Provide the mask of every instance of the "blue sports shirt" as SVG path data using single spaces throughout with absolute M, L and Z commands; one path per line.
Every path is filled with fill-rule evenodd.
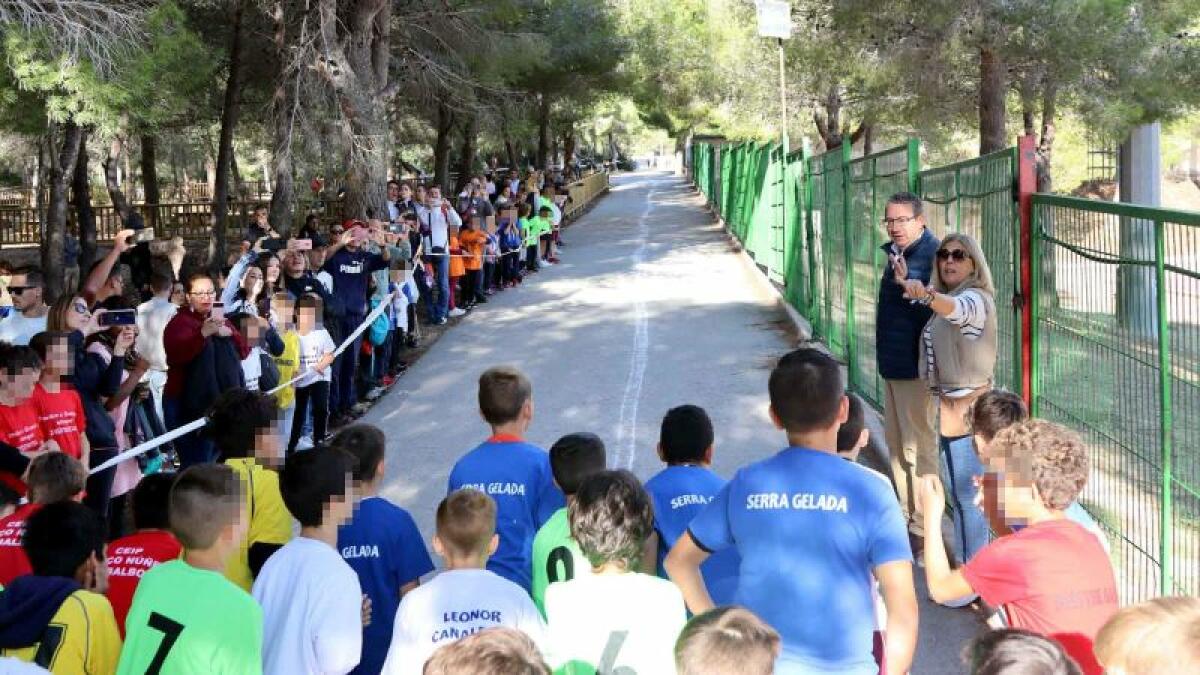
M 660 577 L 667 578 L 663 564 L 666 555 L 691 522 L 723 487 L 726 482 L 706 467 L 683 465 L 674 465 L 665 468 L 644 484 L 652 499 L 654 511 L 654 526 L 658 536 L 657 570 Z M 730 604 L 733 600 L 741 559 L 734 547 L 712 554 L 700 567 L 707 589 L 717 606 Z
M 873 675 L 879 671 L 871 654 L 876 620 L 872 599 L 872 570 L 886 563 L 912 560 L 905 524 L 893 491 L 868 470 L 832 454 L 802 447 L 790 447 L 767 459 L 741 469 L 692 522 L 687 531 L 698 546 L 712 552 L 735 547 L 742 559 L 735 601 L 751 610 L 781 633 L 783 648 L 776 673 L 837 673 Z
M 464 455 L 451 470 L 448 487 L 449 492 L 464 488 L 476 489 L 492 497 L 497 505 L 497 531 L 500 546 L 488 561 L 487 569 L 519 585 L 528 592 L 531 586 L 531 564 L 532 542 L 538 530 L 565 502 L 564 496 L 554 483 L 546 451 L 515 437 L 494 436 Z
M 421 535 L 411 515 L 404 509 L 380 497 L 368 497 L 359 503 L 351 520 L 340 528 L 338 534 L 338 549 L 343 558 L 356 573 L 363 591 L 371 599 L 372 607 L 371 623 L 363 629 L 362 656 L 358 666 L 351 672 L 357 675 L 379 673 L 385 661 L 392 638 L 394 620 L 401 599 L 400 588 L 432 571 L 434 567 Z

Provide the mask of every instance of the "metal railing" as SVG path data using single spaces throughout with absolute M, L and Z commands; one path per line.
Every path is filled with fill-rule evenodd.
M 1033 413 L 1083 432 L 1092 452 L 1093 471 L 1082 500 L 1114 540 L 1113 559 L 1119 575 L 1123 600 L 1134 601 L 1157 594 L 1200 594 L 1200 250 L 1200 214 L 1041 194 L 1033 197 Z
M 854 160 L 845 145 L 814 158 L 798 153 L 784 159 L 772 145 L 698 146 L 692 179 L 727 225 L 834 355 L 846 363 L 852 388 L 877 406 L 882 403 L 874 353 L 874 305 L 884 264 L 880 220 L 887 197 L 903 188 L 916 191 L 924 201 L 927 223 L 937 235 L 965 231 L 981 243 L 996 285 L 999 341 L 996 385 L 1024 394 L 1036 415 L 1076 428 L 1089 443 L 1093 469 L 1081 502 L 1109 532 L 1123 602 L 1137 601 L 1160 594 L 1200 594 L 1200 214 L 1032 193 L 1032 153 L 1013 148 L 919 173 L 919 146 L 914 142 Z M 776 179 L 786 160 L 790 193 L 784 210 Z

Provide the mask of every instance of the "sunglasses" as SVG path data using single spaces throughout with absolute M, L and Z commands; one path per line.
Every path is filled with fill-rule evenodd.
M 34 288 L 38 288 L 35 286 L 8 286 L 9 294 L 21 294 L 28 290 Z
M 85 315 L 89 313 L 89 307 L 84 303 L 74 303 L 72 308 L 77 314 Z
M 936 253 L 937 259 L 944 261 L 950 259 L 959 262 L 969 259 L 969 254 L 965 251 L 961 249 L 955 249 L 951 250 L 943 249 L 939 249 Z

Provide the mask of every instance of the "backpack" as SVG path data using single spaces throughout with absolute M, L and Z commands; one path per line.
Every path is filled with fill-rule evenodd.
M 368 331 L 368 339 L 373 346 L 380 346 L 386 342 L 390 329 L 390 323 L 385 311 L 373 321 Z M 379 305 L 379 298 L 373 298 L 371 302 L 372 310 Z

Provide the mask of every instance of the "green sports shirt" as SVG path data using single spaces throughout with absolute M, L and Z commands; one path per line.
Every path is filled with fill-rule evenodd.
M 540 613 L 545 617 L 544 603 L 546 590 L 549 584 L 562 581 L 569 581 L 580 576 L 592 576 L 592 567 L 571 536 L 570 532 L 567 507 L 557 510 L 538 531 L 533 542 L 532 553 L 532 571 L 531 596 Z
M 139 583 L 126 621 L 126 637 L 117 671 L 117 675 L 142 675 L 148 672 L 177 675 L 256 675 L 262 673 L 263 612 L 252 597 L 219 573 L 194 567 L 179 559 L 155 566 L 144 574 Z

